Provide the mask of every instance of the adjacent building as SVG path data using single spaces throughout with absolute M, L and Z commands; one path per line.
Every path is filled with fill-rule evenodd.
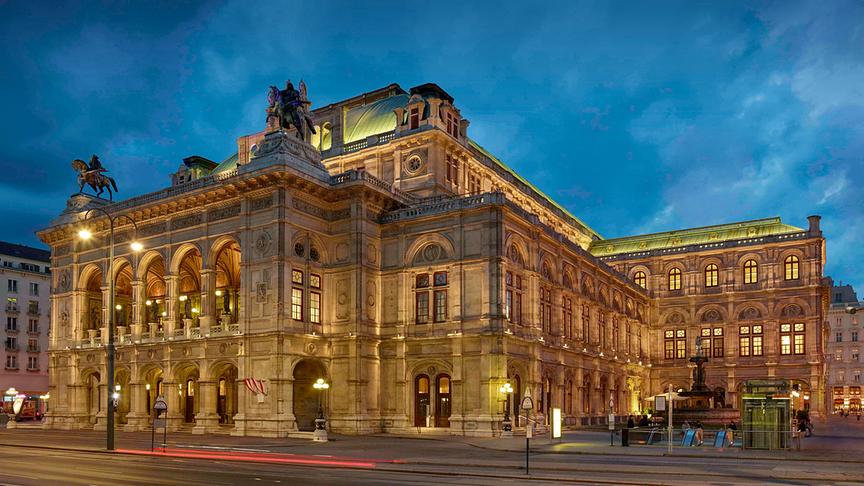
M 716 405 L 736 409 L 741 382 L 755 377 L 792 379 L 816 416 L 824 410 L 824 244 L 817 216 L 806 229 L 786 225 L 777 218 L 607 241 L 471 139 L 468 125 L 450 95 L 433 83 L 405 90 L 395 84 L 311 111 L 315 134 L 277 130 L 273 116 L 261 132 L 239 137 L 237 152 L 219 163 L 197 156 L 186 158 L 166 189 L 115 203 L 80 194 L 70 198 L 66 211 L 38 235 L 51 247 L 54 272 L 53 314 L 57 325 L 51 341 L 51 427 L 74 429 L 105 426 L 107 321 L 116 322 L 118 419 L 128 431 L 147 428 L 152 403 L 159 394 L 168 399 L 168 427 L 202 433 L 283 436 L 312 430 L 320 400 L 333 430 L 348 433 L 439 431 L 443 433 L 488 436 L 500 433 L 504 408 L 519 416 L 518 398 L 530 390 L 540 421 L 560 407 L 568 425 L 602 423 L 610 412 L 622 416 L 642 409 L 646 398 L 672 385 L 689 386 L 687 363 L 697 336 L 705 336 Z M 94 206 L 127 218 L 117 219 L 115 259 L 108 263 L 107 218 L 83 222 L 83 213 Z M 109 308 L 108 274 L 116 283 L 116 306 Z M 85 242 L 75 237 L 84 223 L 95 237 Z M 319 377 L 332 384 L 326 394 L 311 387 Z M 143 243 L 144 251 L 132 252 L 132 240 Z M 500 391 L 509 382 L 514 395 Z
M 0 297 L 3 301 L 2 316 L 4 335 L 4 345 L 2 351 L 3 368 L 0 372 L 0 391 L 5 399 L 11 400 L 13 396 L 6 396 L 5 392 L 11 388 L 34 399 L 48 392 L 48 361 L 47 350 L 49 346 L 51 278 L 49 251 L 0 241 Z
M 862 370 L 864 363 L 860 357 L 864 335 L 860 321 L 864 318 L 863 302 L 859 302 L 857 295 L 851 285 L 832 286 L 830 308 L 827 319 L 829 328 L 828 335 L 827 357 L 829 374 L 828 383 L 830 393 L 831 412 L 836 413 L 861 413 Z

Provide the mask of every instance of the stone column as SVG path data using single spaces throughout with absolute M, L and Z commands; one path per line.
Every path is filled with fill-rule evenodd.
M 132 317 L 130 325 L 134 331 L 136 325 L 139 325 L 146 322 L 145 314 L 146 308 L 145 303 L 146 297 L 145 293 L 146 287 L 145 282 L 138 279 L 132 280 Z
M 163 328 L 166 337 L 172 335 L 175 328 L 175 324 L 178 318 L 179 292 L 179 275 L 165 275 L 166 289 L 166 309 L 167 315 L 163 320 Z
M 208 334 L 210 327 L 215 323 L 218 316 L 215 295 L 215 284 L 216 272 L 211 269 L 202 269 L 201 274 L 201 283 L 202 287 L 201 296 L 201 307 L 199 315 L 199 324 L 202 337 Z
M 167 413 L 166 423 L 169 431 L 175 431 L 179 429 L 185 416 L 181 413 L 181 398 L 178 392 L 178 383 L 174 382 L 163 381 L 163 389 L 164 397 L 167 403 L 168 408 Z
M 198 388 L 199 394 L 197 398 L 199 411 L 195 416 L 196 423 L 192 430 L 192 434 L 202 434 L 215 432 L 219 426 L 219 417 L 216 412 L 217 390 L 217 382 L 209 380 L 207 381 L 198 381 Z
M 144 383 L 134 382 L 128 385 L 130 397 L 129 402 L 129 411 L 127 415 L 127 422 L 125 425 L 124 430 L 128 432 L 138 431 L 146 429 L 149 423 L 149 410 L 146 409 L 146 395 L 147 391 Z
M 107 383 L 100 382 L 98 386 L 99 391 L 98 396 L 99 403 L 98 406 L 99 411 L 96 415 L 96 421 L 94 425 L 94 430 L 101 431 L 105 431 L 107 428 L 107 398 L 108 394 Z

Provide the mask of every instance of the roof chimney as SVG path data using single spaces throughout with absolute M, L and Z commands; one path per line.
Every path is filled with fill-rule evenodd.
M 820 224 L 821 216 L 817 215 L 808 216 L 809 227 L 808 232 L 812 235 L 821 235 Z

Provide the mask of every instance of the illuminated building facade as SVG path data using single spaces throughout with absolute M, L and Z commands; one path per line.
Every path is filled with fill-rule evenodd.
M 39 235 L 52 249 L 55 272 L 54 313 L 59 324 L 51 344 L 53 412 L 48 420 L 54 428 L 104 427 L 106 313 L 116 312 L 118 354 L 116 378 L 121 390 L 118 420 L 131 431 L 146 428 L 149 407 L 160 392 L 169 400 L 168 427 L 195 432 L 282 436 L 311 431 L 319 398 L 324 400 L 330 429 L 347 433 L 439 431 L 452 434 L 491 436 L 500 432 L 504 406 L 518 413 L 518 398 L 530 388 L 541 420 L 560 407 L 568 425 L 600 423 L 610 411 L 622 416 L 634 410 L 670 376 L 678 378 L 681 362 L 659 358 L 663 328 L 654 319 L 670 315 L 666 298 L 694 299 L 688 295 L 665 295 L 653 287 L 662 256 L 647 258 L 645 281 L 634 281 L 631 267 L 607 252 L 604 239 L 469 138 L 467 123 L 446 91 L 431 83 L 405 91 L 396 84 L 311 111 L 316 131 L 307 144 L 288 132 L 269 129 L 238 138 L 238 152 L 220 163 L 189 156 L 165 190 L 114 203 L 83 196 L 73 196 L 66 211 Z M 94 205 L 134 218 L 139 229 L 120 228 L 116 261 L 106 266 L 105 225 L 97 221 L 92 242 L 76 241 L 82 211 Z M 797 248 L 808 293 L 821 276 L 821 234 L 806 232 L 776 244 Z M 755 244 L 762 272 L 773 270 L 773 240 Z M 107 309 L 107 271 L 116 276 L 118 309 Z M 762 291 L 747 295 L 766 318 L 775 308 Z M 798 304 L 808 323 L 822 310 L 814 301 Z M 266 393 L 253 393 L 242 385 L 246 377 L 266 382 Z M 320 377 L 332 384 L 321 398 L 311 385 Z M 725 272 L 732 272 L 731 253 L 720 248 Z M 131 254 L 128 242 L 137 237 L 146 249 Z M 819 340 L 807 341 L 808 359 L 823 362 L 812 353 Z M 507 381 L 514 387 L 513 398 L 498 391 Z M 693 270 L 682 265 L 687 286 Z M 786 233 L 803 232 L 779 224 Z M 732 291 L 731 274 L 722 281 Z M 683 322 L 698 323 L 687 313 Z

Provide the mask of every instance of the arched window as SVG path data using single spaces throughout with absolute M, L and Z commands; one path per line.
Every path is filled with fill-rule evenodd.
M 791 255 L 786 258 L 784 262 L 785 274 L 785 280 L 797 280 L 799 277 L 799 259 L 796 255 Z
M 705 287 L 716 287 L 718 284 L 718 279 L 719 273 L 717 265 L 712 263 L 705 267 Z
M 744 265 L 744 284 L 754 284 L 758 282 L 758 265 L 756 261 L 751 259 L 746 261 Z
M 644 289 L 647 288 L 647 280 L 645 272 L 641 271 L 637 271 L 634 275 L 634 283 Z
M 681 289 L 681 270 L 677 268 L 674 268 L 669 271 L 668 279 L 669 289 L 671 291 L 676 291 Z

